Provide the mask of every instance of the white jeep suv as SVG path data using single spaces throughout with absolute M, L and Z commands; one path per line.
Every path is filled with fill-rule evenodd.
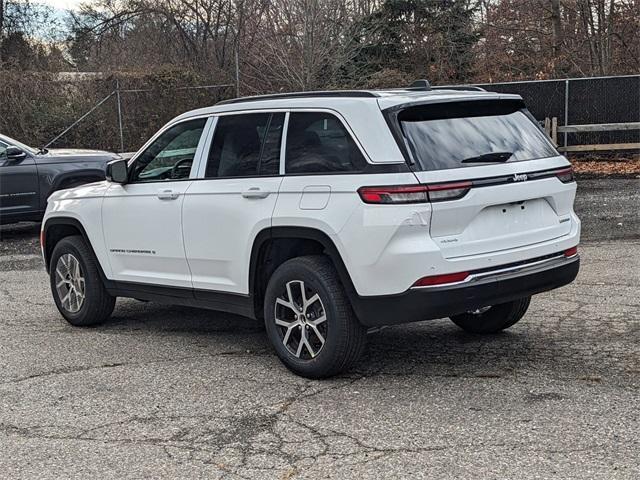
M 106 181 L 57 192 L 50 196 L 40 239 L 54 299 L 62 315 L 73 325 L 94 325 L 109 318 L 117 296 L 232 312 L 263 321 L 277 355 L 294 373 L 313 378 L 330 376 L 351 367 L 363 349 L 368 328 L 445 317 L 472 333 L 494 333 L 511 326 L 524 316 L 532 295 L 568 284 L 578 275 L 580 222 L 573 211 L 576 184 L 568 161 L 561 156 L 524 106 L 521 97 L 468 89 L 431 88 L 424 82 L 413 88 L 384 91 L 338 91 L 297 93 L 235 99 L 180 115 L 160 130 L 130 161 L 117 160 L 108 165 Z

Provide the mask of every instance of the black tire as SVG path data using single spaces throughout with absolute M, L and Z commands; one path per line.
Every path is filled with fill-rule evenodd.
M 488 310 L 477 313 L 468 312 L 450 317 L 454 324 L 466 331 L 471 333 L 482 334 L 490 334 L 497 333 L 514 325 L 524 316 L 530 304 L 531 297 L 526 297 L 514 301 L 489 307 Z
M 97 262 L 91 250 L 81 236 L 70 236 L 62 239 L 55 247 L 51 256 L 50 269 L 50 284 L 55 303 L 62 316 L 71 324 L 75 326 L 90 326 L 100 324 L 109 318 L 115 306 L 115 297 L 111 296 L 106 290 L 101 279 Z M 84 278 L 84 298 L 78 310 L 72 311 L 63 305 L 63 297 L 61 297 L 57 286 L 62 278 L 56 272 L 60 258 L 64 256 L 68 260 L 70 255 L 78 261 L 81 273 Z
M 264 312 L 266 330 L 280 360 L 293 372 L 303 377 L 316 379 L 329 377 L 349 369 L 359 358 L 365 346 L 366 330 L 358 321 L 332 263 L 327 257 L 319 255 L 299 257 L 287 261 L 277 268 L 269 280 L 265 295 Z M 303 324 L 295 327 L 287 328 L 276 324 L 276 310 L 277 308 L 279 321 L 290 320 L 292 324 L 303 321 L 307 343 L 303 342 Z M 297 294 L 304 288 L 309 301 L 316 293 L 320 300 L 305 304 Z M 288 302 L 289 296 L 288 283 L 291 293 L 301 301 Z M 285 303 L 294 304 L 294 309 L 276 302 L 278 298 Z M 284 342 L 287 330 L 291 330 L 287 345 Z M 304 304 L 304 310 L 297 309 L 299 303 Z M 325 339 L 321 344 L 317 331 Z M 314 350 L 316 355 L 311 354 L 309 349 Z

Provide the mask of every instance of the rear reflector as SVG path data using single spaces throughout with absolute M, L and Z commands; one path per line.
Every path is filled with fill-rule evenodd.
M 469 272 L 459 272 L 448 274 L 424 277 L 418 280 L 414 285 L 414 287 L 429 286 L 439 285 L 460 282 L 465 280 L 469 276 Z
M 462 182 L 454 182 L 438 184 L 424 185 L 387 186 L 369 187 L 361 187 L 358 192 L 363 202 L 371 204 L 400 204 L 423 203 L 459 199 L 466 195 L 473 184 L 469 181 Z
M 564 169 L 556 171 L 555 174 L 558 179 L 562 182 L 565 183 L 569 183 L 574 181 L 575 180 L 574 173 L 572 167 L 569 167 Z
M 44 249 L 45 244 L 44 243 L 45 239 L 44 230 L 41 230 L 40 233 L 40 243 L 41 249 Z
M 576 246 L 566 250 L 563 252 L 565 257 L 572 257 L 578 254 L 578 247 Z

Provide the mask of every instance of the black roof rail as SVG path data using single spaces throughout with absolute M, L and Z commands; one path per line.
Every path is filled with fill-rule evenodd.
M 436 90 L 445 90 L 466 91 L 475 91 L 486 92 L 486 90 L 480 87 L 476 86 L 437 86 L 433 88 Z
M 321 91 L 299 92 L 272 94 L 244 97 L 231 99 L 220 101 L 215 105 L 224 105 L 266 100 L 272 100 L 292 98 L 307 98 L 328 97 L 351 98 L 375 98 L 379 96 L 374 93 L 368 91 L 350 90 L 338 90 L 334 91 Z

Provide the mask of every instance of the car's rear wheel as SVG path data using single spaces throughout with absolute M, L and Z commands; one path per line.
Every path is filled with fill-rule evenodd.
M 282 264 L 271 276 L 266 290 L 264 315 L 266 329 L 270 340 L 282 362 L 296 374 L 309 378 L 320 378 L 332 376 L 350 368 L 360 356 L 365 344 L 366 330 L 358 321 L 355 315 L 335 269 L 329 259 L 323 256 L 306 256 L 292 259 Z
M 94 325 L 104 322 L 112 313 L 115 303 L 115 298 L 108 293 L 103 285 L 95 257 L 81 236 L 70 236 L 62 239 L 55 247 L 51 256 L 50 269 L 50 284 L 55 303 L 62 316 L 71 324 L 75 326 L 87 326 Z
M 530 304 L 531 296 L 513 301 L 493 306 L 488 306 L 450 317 L 450 318 L 457 326 L 470 333 L 483 334 L 487 334 L 496 333 L 512 326 L 522 319 Z

